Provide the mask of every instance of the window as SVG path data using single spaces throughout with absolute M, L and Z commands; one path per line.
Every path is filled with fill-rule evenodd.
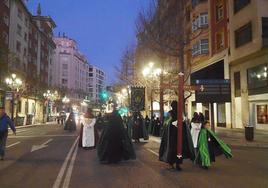
M 21 44 L 18 40 L 16 43 L 16 48 L 17 52 L 21 52 Z
M 24 33 L 24 40 L 27 41 L 27 33 Z
M 250 2 L 250 0 L 234 0 L 234 13 L 236 13 L 243 8 L 247 6 Z
M 237 30 L 235 32 L 235 44 L 236 48 L 248 43 L 248 42 L 252 41 L 252 27 L 251 22 L 243 26 Z
M 5 32 L 2 33 L 3 39 L 6 45 L 8 45 L 8 34 Z
M 218 0 L 216 6 L 216 20 L 217 22 L 223 19 L 224 15 L 223 4 L 222 0 Z
M 17 34 L 21 36 L 22 36 L 22 28 L 18 23 L 17 28 Z
M 3 19 L 4 23 L 8 26 L 9 26 L 9 16 L 6 14 L 4 14 Z
M 257 66 L 256 66 L 252 68 L 248 69 L 248 89 L 251 90 L 253 89 L 267 87 L 268 85 L 267 75 L 268 73 L 267 68 L 267 64 L 262 64 Z
M 9 7 L 9 0 L 4 0 L 4 4 L 8 7 Z
M 68 64 L 62 64 L 62 68 L 65 70 L 69 69 L 68 68 Z
M 209 52 L 209 48 L 208 39 L 202 39 L 200 44 L 201 54 L 208 54 Z
M 29 19 L 25 18 L 25 25 L 27 28 L 28 24 L 28 20 Z
M 63 85 L 67 85 L 68 84 L 68 80 L 66 79 L 62 79 L 62 83 Z
M 19 8 L 18 11 L 17 15 L 22 21 L 22 12 Z
M 202 13 L 203 14 L 200 14 L 199 21 L 200 23 L 199 22 L 200 27 L 204 27 L 208 25 L 208 13 Z
M 192 30 L 195 31 L 199 28 L 199 18 L 198 17 L 194 19 L 192 23 Z
M 262 37 L 264 38 L 268 38 L 268 17 L 262 17 Z
M 240 72 L 235 72 L 234 75 L 234 83 L 235 93 L 235 97 L 240 97 L 241 95 L 241 85 L 240 76 Z
M 197 43 L 193 45 L 192 51 L 192 55 L 194 56 L 202 54 L 208 54 L 209 52 L 209 48 L 208 39 L 203 39 L 197 42 Z
M 222 30 L 220 33 L 219 31 L 216 35 L 216 47 L 217 51 L 224 49 L 224 33 Z
M 24 48 L 23 55 L 24 56 L 26 57 L 27 56 L 27 52 L 26 48 Z

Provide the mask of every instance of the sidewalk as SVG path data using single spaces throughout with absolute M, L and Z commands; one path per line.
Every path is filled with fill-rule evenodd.
M 234 146 L 252 147 L 261 148 L 267 148 L 268 150 L 268 131 L 256 130 L 254 130 L 254 140 L 252 141 L 247 141 L 245 138 L 245 136 L 244 129 L 232 129 L 220 128 L 216 128 L 216 135 L 218 135 L 223 141 L 229 145 Z M 150 136 L 150 140 L 151 140 L 158 143 L 162 142 L 160 137 Z
M 232 129 L 220 128 L 216 128 L 216 134 L 228 144 L 232 146 L 240 146 L 253 147 L 264 148 L 268 148 L 268 131 L 262 130 L 254 130 L 254 140 L 252 141 L 247 141 L 245 138 L 245 130 L 243 129 Z

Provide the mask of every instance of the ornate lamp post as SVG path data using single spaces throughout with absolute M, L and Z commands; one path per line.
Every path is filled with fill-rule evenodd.
M 11 118 L 13 122 L 14 120 L 14 93 L 19 91 L 19 90 L 22 85 L 22 80 L 15 75 L 17 74 L 11 74 L 11 76 L 6 78 L 5 81 L 5 82 L 12 91 L 11 109 Z
M 147 67 L 144 68 L 142 74 L 143 72 L 143 76 L 147 78 L 151 78 L 152 80 L 153 82 L 155 78 L 160 76 L 162 75 L 162 69 L 160 68 L 154 68 L 154 63 L 152 62 L 150 62 Z M 160 94 L 160 118 L 162 121 L 163 105 L 163 95 L 161 95 L 161 93 Z M 151 117 L 153 117 L 153 92 L 154 88 L 152 86 L 151 93 L 151 97 L 150 95 L 151 101 Z M 160 92 L 161 92 L 161 77 L 160 78 Z
M 49 121 L 50 111 L 51 113 L 50 104 L 49 106 L 51 100 L 52 102 L 58 98 L 59 96 L 57 91 L 52 92 L 49 90 L 48 90 L 44 93 L 43 94 L 44 98 L 48 101 L 45 102 L 47 102 L 46 109 L 47 118 L 47 122 Z

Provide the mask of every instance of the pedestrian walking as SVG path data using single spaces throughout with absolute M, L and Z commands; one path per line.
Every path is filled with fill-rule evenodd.
M 140 138 L 143 138 L 144 140 L 148 140 L 149 138 L 147 130 L 145 125 L 144 120 L 141 114 L 139 113 L 141 112 L 135 112 L 133 116 L 133 124 L 131 125 L 133 125 L 132 129 L 133 127 L 132 134 L 132 139 L 136 142 L 140 142 Z
M 98 157 L 101 163 L 116 163 L 122 160 L 124 160 L 135 159 L 136 157 L 132 142 L 127 133 L 127 131 L 124 127 L 122 119 L 119 113 L 115 110 L 112 114 L 108 114 L 106 118 L 107 122 L 106 121 L 107 125 L 102 132 L 97 149 Z
M 71 131 L 76 130 L 76 125 L 75 116 L 73 112 L 72 111 L 69 115 L 69 116 L 65 124 L 64 129 L 64 130 L 68 130 Z
M 217 137 L 214 132 L 210 130 L 210 123 L 207 121 L 205 121 L 202 126 L 199 134 L 198 145 L 198 151 L 197 156 L 195 160 L 195 163 L 200 165 L 202 168 L 207 169 L 211 166 L 211 162 L 215 162 L 216 155 L 217 156 L 224 154 L 226 158 L 231 158 L 232 156 L 231 150 L 230 147 Z
M 87 109 L 87 111 L 84 116 L 82 120 L 81 121 L 80 138 L 80 143 L 79 145 L 85 149 L 95 148 L 97 144 L 98 140 L 98 132 L 96 126 L 95 128 L 96 122 L 96 117 L 95 119 L 93 115 L 91 109 Z
M 0 160 L 4 160 L 5 154 L 6 143 L 8 135 L 8 128 L 9 126 L 15 135 L 16 133 L 16 129 L 12 121 L 9 117 L 5 112 L 5 108 L 4 107 L 0 107 Z
M 169 111 L 170 117 L 169 122 L 168 124 L 164 130 L 163 135 L 161 141 L 159 152 L 159 160 L 167 163 L 173 168 L 174 168 L 174 164 L 176 164 L 176 170 L 180 171 L 181 169 L 180 164 L 182 164 L 183 160 L 188 158 L 194 161 L 195 158 L 193 145 L 191 136 L 189 128 L 184 121 L 183 127 L 182 142 L 183 152 L 182 157 L 179 158 L 177 154 L 177 105 L 177 101 L 173 101 L 171 104 L 172 111 Z
M 191 134 L 193 141 L 194 148 L 195 150 L 195 155 L 197 152 L 197 146 L 198 138 L 202 123 L 199 121 L 200 117 L 199 119 L 199 115 L 196 111 L 193 115 L 193 117 L 191 121 Z
M 155 136 L 159 137 L 160 136 L 161 122 L 158 116 L 155 121 L 155 123 L 153 131 L 153 136 Z
M 150 124 L 150 117 L 149 119 L 148 115 L 146 115 L 145 120 L 145 125 L 148 133 L 149 130 Z

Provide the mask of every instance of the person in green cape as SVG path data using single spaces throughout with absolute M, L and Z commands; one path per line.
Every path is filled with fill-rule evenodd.
M 232 156 L 231 150 L 230 147 L 217 137 L 213 131 L 211 131 L 209 121 L 205 121 L 202 125 L 199 135 L 197 147 L 198 147 L 197 156 L 195 160 L 195 163 L 200 165 L 202 168 L 207 169 L 211 166 L 211 163 L 216 161 L 215 160 L 216 156 L 218 156 L 222 154 L 224 154 L 226 158 L 231 158 Z

